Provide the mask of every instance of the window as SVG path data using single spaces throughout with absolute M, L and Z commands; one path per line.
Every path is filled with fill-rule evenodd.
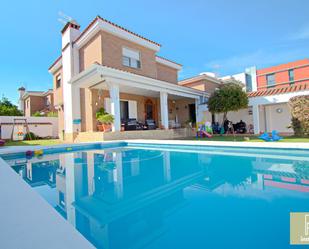
M 56 88 L 57 88 L 61 87 L 61 75 L 60 74 L 56 76 Z
M 250 75 L 246 73 L 245 75 L 246 87 L 246 92 L 251 92 L 252 90 L 252 79 L 251 75 Z
M 266 74 L 267 86 L 269 87 L 273 87 L 275 84 L 275 74 L 268 74 L 267 76 Z
M 49 107 L 50 106 L 50 102 L 48 97 L 45 97 L 45 106 Z
M 122 51 L 122 56 L 123 54 L 122 60 L 122 64 L 125 66 L 135 68 L 141 68 L 140 57 L 140 52 L 132 50 L 127 48 L 123 48 Z
M 290 84 L 293 84 L 294 82 L 294 71 L 295 70 L 292 69 L 288 70 L 288 72 Z

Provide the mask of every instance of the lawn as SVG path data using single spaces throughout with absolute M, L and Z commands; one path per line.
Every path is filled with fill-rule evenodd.
M 231 142 L 235 141 L 240 142 L 265 142 L 255 136 L 229 136 L 231 135 L 227 136 L 223 135 L 224 136 L 214 136 L 211 138 L 191 138 L 190 140 L 210 141 L 218 141 Z M 309 137 L 299 137 L 291 136 L 287 136 L 278 142 L 309 142 Z
M 7 141 L 5 145 L 6 146 L 30 146 L 39 145 L 43 146 L 54 145 L 61 144 L 62 142 L 61 140 L 57 139 L 41 139 L 43 140 L 38 140 L 20 141 Z

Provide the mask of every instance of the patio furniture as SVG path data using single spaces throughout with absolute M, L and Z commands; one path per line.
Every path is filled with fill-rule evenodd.
M 138 130 L 142 130 L 142 125 L 135 119 L 129 119 L 124 123 L 124 127 L 125 131 Z
M 241 121 L 235 124 L 234 129 L 236 132 L 237 133 L 243 134 L 247 132 L 246 123 L 241 120 L 239 120 Z
M 147 119 L 145 122 L 145 128 L 148 130 L 155 130 L 157 128 L 154 120 L 151 119 Z

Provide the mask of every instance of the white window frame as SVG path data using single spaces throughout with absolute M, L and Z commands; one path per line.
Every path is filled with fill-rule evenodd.
M 126 47 L 122 47 L 122 65 L 126 67 L 129 67 L 135 69 L 140 69 L 142 68 L 141 57 L 141 52 L 137 50 Z M 138 60 L 135 58 L 125 55 L 124 51 L 125 49 L 129 51 L 131 51 L 137 53 L 138 53 L 138 58 L 139 58 Z M 128 58 L 129 60 L 129 65 L 125 65 L 124 62 L 124 58 Z M 136 61 L 138 66 L 137 67 L 133 66 L 132 67 L 132 62 L 130 61 L 134 60 Z

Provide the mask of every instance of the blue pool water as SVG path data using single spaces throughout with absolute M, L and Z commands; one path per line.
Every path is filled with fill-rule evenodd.
M 83 150 L 74 149 L 70 151 L 62 150 L 55 153 L 51 150 L 45 152 L 44 156 L 28 158 L 18 154 L 3 157 L 21 177 L 97 248 L 113 249 L 128 248 L 145 248 L 149 249 L 166 248 L 281 248 L 289 248 L 289 224 L 290 212 L 309 212 L 309 152 L 304 150 L 273 150 L 269 149 L 185 146 L 129 144 L 119 144 L 115 147 L 104 148 L 100 145 L 90 146 Z

